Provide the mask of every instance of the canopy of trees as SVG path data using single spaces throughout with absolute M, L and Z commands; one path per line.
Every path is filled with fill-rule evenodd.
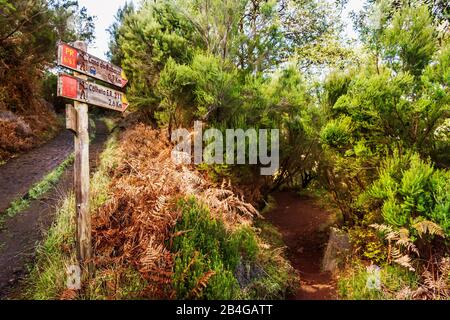
M 280 130 L 280 168 L 273 177 L 260 177 L 258 166 L 206 165 L 199 167 L 220 183 L 225 179 L 260 190 L 265 194 L 284 188 L 313 190 L 325 194 L 340 216 L 340 223 L 359 245 L 360 256 L 373 262 L 396 262 L 410 270 L 425 269 L 424 260 L 438 270 L 435 257 L 448 256 L 450 231 L 450 12 L 448 0 L 367 0 L 362 11 L 353 15 L 354 26 L 360 36 L 357 41 L 347 41 L 343 35 L 342 11 L 347 0 L 147 0 L 137 7 L 127 4 L 117 12 L 116 21 L 110 28 L 110 61 L 122 66 L 129 80 L 127 91 L 133 110 L 170 132 L 177 127 L 191 128 L 196 120 L 221 130 L 229 128 L 275 128 Z M 20 114 L 43 112 L 41 96 L 51 97 L 55 83 L 49 71 L 54 65 L 55 41 L 92 40 L 94 20 L 75 0 L 0 0 L 0 111 L 8 110 Z M 177 245 L 189 247 L 191 240 L 182 238 Z M 420 255 L 420 259 L 412 260 L 408 254 Z
M 71 41 L 78 39 L 90 41 L 93 37 L 94 23 L 94 18 L 88 15 L 86 9 L 78 7 L 77 1 L 59 0 L 0 0 L 0 154 L 0 160 L 5 160 L 15 153 L 24 151 L 44 141 L 56 131 L 57 124 L 56 117 L 52 109 L 56 103 L 56 76 L 50 71 L 55 64 L 56 44 L 58 40 Z
M 128 5 L 119 13 L 117 22 L 112 29 L 112 58 L 123 65 L 131 81 L 129 91 L 134 107 L 146 113 L 161 125 L 171 128 L 192 125 L 195 119 L 220 128 L 279 128 L 281 132 L 281 167 L 276 176 L 261 183 L 268 191 L 284 187 L 305 188 L 312 183 L 315 188 L 325 188 L 340 211 L 345 225 L 369 230 L 373 223 L 383 223 L 398 228 L 407 228 L 412 235 L 417 235 L 417 226 L 424 221 L 433 223 L 447 235 L 450 216 L 450 191 L 448 182 L 448 168 L 450 164 L 450 97 L 449 93 L 450 69 L 449 8 L 445 1 L 368 1 L 360 14 L 354 14 L 354 23 L 360 35 L 359 44 L 353 47 L 341 39 L 340 10 L 345 3 L 314 0 L 301 1 L 239 0 L 192 0 L 181 3 L 175 1 L 147 1 L 137 10 Z M 231 168 L 233 178 L 252 182 L 261 181 L 252 168 Z M 230 172 L 223 168 L 214 168 L 215 172 L 229 177 Z

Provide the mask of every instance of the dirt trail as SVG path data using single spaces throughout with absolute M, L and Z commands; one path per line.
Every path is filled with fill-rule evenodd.
M 29 208 L 10 219 L 5 224 L 4 229 L 0 231 L 0 299 L 5 299 L 15 288 L 26 274 L 28 264 L 32 262 L 34 256 L 36 244 L 41 241 L 45 232 L 53 221 L 56 205 L 71 188 L 73 179 L 73 171 L 71 166 L 62 176 L 57 185 L 39 200 L 33 201 Z M 31 157 L 35 160 L 35 168 L 47 168 L 44 162 L 50 162 L 56 166 L 65 159 L 61 154 L 66 153 L 66 157 L 73 149 L 73 137 L 71 133 L 67 135 L 63 133 L 50 143 L 50 146 L 40 148 L 42 153 L 40 159 L 36 149 Z M 108 136 L 108 129 L 102 121 L 96 121 L 96 136 L 90 147 L 91 172 L 94 172 L 98 162 L 98 156 L 102 150 Z M 28 170 L 33 171 L 30 175 L 39 176 L 33 166 L 26 166 L 20 171 L 23 176 L 29 175 Z M 26 160 L 20 158 L 12 160 L 19 163 L 27 163 L 31 158 L 28 154 L 23 156 Z M 0 178 L 4 181 L 9 180 L 2 176 L 8 173 L 1 167 Z M 17 165 L 11 165 L 6 168 L 14 168 L 11 174 L 18 174 L 14 171 Z M 27 190 L 19 186 L 13 186 L 17 190 Z M 65 136 L 67 141 L 61 141 L 61 135 Z M 65 149 L 66 145 L 70 145 L 67 154 Z M 30 182 L 25 177 L 21 181 Z M 14 184 L 11 180 L 7 185 Z M 56 143 L 62 143 L 59 148 Z
M 299 291 L 290 299 L 301 300 L 328 300 L 335 299 L 336 295 L 334 281 L 330 273 L 320 271 L 324 250 L 327 240 L 327 235 L 326 228 L 330 219 L 330 214 L 316 205 L 313 199 L 305 196 L 299 196 L 292 192 L 281 192 L 273 195 L 277 203 L 277 207 L 266 216 L 268 220 L 278 228 L 282 234 L 284 242 L 288 248 L 288 256 L 294 268 L 299 272 L 301 280 Z
M 21 155 L 17 158 L 13 158 L 0 167 L 0 214 L 5 211 L 16 198 L 21 197 L 27 193 L 31 186 L 38 182 L 47 174 L 59 165 L 69 155 L 73 148 L 73 141 L 72 134 L 67 130 L 62 130 L 54 139 L 39 147 L 34 149 L 28 153 Z

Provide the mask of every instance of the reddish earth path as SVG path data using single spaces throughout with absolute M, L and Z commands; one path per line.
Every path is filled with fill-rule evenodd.
M 36 244 L 43 239 L 45 232 L 51 224 L 54 218 L 55 208 L 61 200 L 72 187 L 73 175 L 72 166 L 62 176 L 57 185 L 40 199 L 32 201 L 28 209 L 7 220 L 3 228 L 0 232 L 0 299 L 5 299 L 20 288 L 20 282 L 27 273 L 27 264 L 32 263 L 35 252 Z M 28 163 L 29 159 L 33 158 L 37 166 L 26 166 L 20 170 L 21 175 L 26 176 L 30 173 L 26 170 L 30 170 L 35 177 L 44 175 L 36 173 L 36 168 L 48 168 L 44 163 L 49 162 L 56 166 L 65 159 L 60 154 L 69 155 L 73 147 L 73 136 L 62 133 L 56 140 L 51 141 L 47 147 L 39 148 L 43 153 L 39 154 L 38 150 L 33 151 L 33 155 L 26 154 L 10 161 L 21 163 Z M 98 156 L 103 149 L 106 140 L 108 136 L 108 130 L 104 122 L 96 121 L 96 135 L 90 146 L 91 172 L 94 172 L 98 162 Z M 0 172 L 0 179 L 9 180 L 3 176 L 10 173 L 5 168 L 17 168 L 16 165 L 8 166 L 9 162 Z M 13 180 L 7 183 L 16 190 L 27 190 L 23 187 L 14 185 Z M 66 145 L 70 145 L 68 152 L 66 153 Z M 29 182 L 25 177 L 19 180 Z M 60 141 L 62 136 L 66 137 L 64 141 Z M 24 156 L 26 160 L 20 159 Z M 12 171 L 13 175 L 18 173 Z
M 299 196 L 292 192 L 280 192 L 273 195 L 277 203 L 277 207 L 265 216 L 267 219 L 278 228 L 288 249 L 288 256 L 294 268 L 299 272 L 300 278 L 299 291 L 290 299 L 301 300 L 329 300 L 336 299 L 335 283 L 330 273 L 321 271 L 321 265 L 324 251 L 328 236 L 326 230 L 330 220 L 330 214 L 316 205 L 312 198 L 305 196 Z

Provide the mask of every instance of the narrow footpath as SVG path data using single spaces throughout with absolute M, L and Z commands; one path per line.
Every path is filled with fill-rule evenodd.
M 328 237 L 326 230 L 330 220 L 330 213 L 317 206 L 312 198 L 305 196 L 299 196 L 293 192 L 280 192 L 273 195 L 277 203 L 277 207 L 265 216 L 267 219 L 278 228 L 288 249 L 288 256 L 293 266 L 298 272 L 300 276 L 300 280 L 299 289 L 295 295 L 289 298 L 296 300 L 331 300 L 336 299 L 336 286 L 331 274 L 327 272 L 322 272 L 321 267 L 323 255 Z
M 67 130 L 61 130 L 61 132 L 53 139 L 43 145 L 17 157 L 9 160 L 6 164 L 0 166 L 0 214 L 4 212 L 16 198 L 24 196 L 34 184 L 42 180 L 43 177 L 57 167 L 60 163 L 66 159 L 73 149 L 73 135 Z

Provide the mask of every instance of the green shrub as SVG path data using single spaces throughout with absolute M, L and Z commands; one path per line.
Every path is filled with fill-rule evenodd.
M 161 73 L 157 87 L 161 102 L 162 111 L 155 114 L 162 124 L 167 124 L 174 120 L 176 124 L 190 125 L 193 120 L 223 120 L 236 106 L 239 96 L 239 87 L 237 70 L 226 62 L 219 58 L 212 55 L 205 54 L 200 51 L 193 55 L 191 64 L 178 64 L 174 59 L 170 58 Z
M 405 155 L 401 155 L 397 152 L 393 156 L 385 161 L 380 172 L 379 178 L 364 196 L 368 198 L 368 200 L 376 203 L 380 209 L 385 222 L 396 227 L 406 227 L 412 235 L 417 235 L 417 231 L 412 226 L 418 222 L 425 220 L 432 221 L 441 227 L 446 235 L 450 235 L 450 183 L 450 171 L 437 169 L 429 162 L 421 160 L 418 154 L 409 153 Z
M 283 240 L 281 232 L 273 225 L 266 220 L 260 219 L 258 219 L 255 223 L 255 227 L 257 227 L 260 231 L 260 237 L 266 242 L 277 248 L 281 248 L 285 246 L 285 244 Z
M 254 261 L 258 252 L 258 245 L 254 233 L 250 227 L 243 227 L 233 232 L 227 230 L 221 220 L 212 217 L 208 209 L 197 203 L 194 198 L 182 200 L 179 205 L 182 215 L 175 228 L 175 233 L 180 234 L 174 240 L 172 249 L 176 254 L 174 270 L 174 286 L 179 299 L 197 298 L 214 299 L 233 299 L 239 292 L 239 284 L 234 273 L 240 261 Z
M 173 242 L 172 251 L 176 253 L 173 282 L 178 299 L 283 299 L 297 287 L 295 273 L 289 263 L 282 255 L 284 245 L 279 234 L 273 227 L 266 223 L 262 224 L 258 223 L 260 232 L 259 237 L 251 226 L 242 226 L 233 231 L 226 229 L 222 221 L 211 216 L 209 210 L 198 203 L 195 198 L 183 200 L 178 204 L 182 215 L 175 228 L 176 237 Z M 259 246 L 259 241 L 266 241 L 272 245 Z
M 320 135 L 322 142 L 326 145 L 336 148 L 341 148 L 346 146 L 350 143 L 351 135 L 351 118 L 347 117 L 342 117 L 342 118 L 328 122 L 322 130 Z

